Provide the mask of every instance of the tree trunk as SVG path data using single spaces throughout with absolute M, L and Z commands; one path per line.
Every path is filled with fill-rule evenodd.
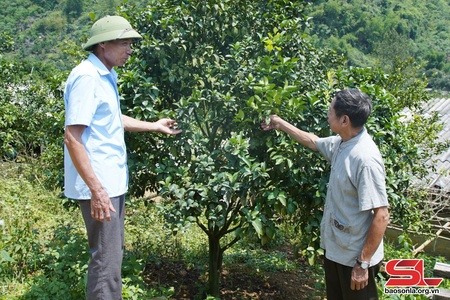
M 209 294 L 215 297 L 219 297 L 220 281 L 220 277 L 222 265 L 223 257 L 223 252 L 220 246 L 220 236 L 208 236 L 209 246 L 209 279 L 208 277 Z

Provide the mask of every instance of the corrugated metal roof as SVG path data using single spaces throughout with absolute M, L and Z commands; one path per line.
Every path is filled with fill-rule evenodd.
M 440 189 L 444 191 L 450 191 L 450 176 L 449 172 L 450 168 L 450 148 L 441 154 L 434 158 L 432 160 L 437 171 L 433 171 L 431 175 L 430 173 L 430 178 L 432 181 L 430 188 L 436 188 Z M 424 105 L 423 110 L 425 114 L 430 113 L 436 112 L 440 115 L 440 120 L 443 124 L 443 129 L 439 135 L 439 141 L 441 142 L 450 141 L 450 99 L 446 98 L 434 98 Z

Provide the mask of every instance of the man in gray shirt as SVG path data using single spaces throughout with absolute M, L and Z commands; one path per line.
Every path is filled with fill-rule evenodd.
M 380 152 L 364 126 L 372 110 L 372 105 L 369 96 L 356 89 L 346 89 L 336 93 L 335 97 L 332 101 L 328 113 L 328 122 L 332 131 L 338 135 L 324 138 L 320 138 L 313 134 L 299 129 L 276 115 L 271 115 L 269 124 L 262 123 L 263 130 L 278 129 L 288 134 L 302 145 L 320 153 L 331 163 L 331 170 L 323 216 L 321 224 L 321 246 L 325 251 L 325 259 L 324 263 L 327 294 L 327 300 L 340 299 L 344 300 L 357 299 L 363 300 L 378 299 L 375 279 L 383 258 L 383 236 L 389 221 L 388 205 L 385 182 L 385 170 Z

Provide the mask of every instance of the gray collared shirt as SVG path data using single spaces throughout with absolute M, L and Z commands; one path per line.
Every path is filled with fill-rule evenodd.
M 360 255 L 373 219 L 373 208 L 388 206 L 385 181 L 385 170 L 381 155 L 375 143 L 364 128 L 357 136 L 345 142 L 338 136 L 317 139 L 316 144 L 320 152 L 331 164 L 331 170 L 323 218 L 321 224 L 321 247 L 326 250 L 326 255 L 328 259 L 347 266 L 354 266 L 356 257 Z M 383 259 L 383 241 L 370 261 L 370 265 L 375 265 Z

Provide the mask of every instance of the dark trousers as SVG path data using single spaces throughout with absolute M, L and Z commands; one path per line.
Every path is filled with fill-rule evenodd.
M 363 290 L 351 290 L 351 274 L 353 267 L 345 266 L 329 260 L 325 257 L 324 263 L 327 300 L 378 300 L 378 295 L 376 283 L 376 277 L 380 269 L 381 262 L 377 265 L 369 268 L 369 279 L 368 284 Z
M 91 217 L 90 200 L 80 200 L 80 206 L 86 227 L 90 252 L 90 259 L 88 267 L 87 294 L 87 300 L 118 300 L 122 299 L 122 286 L 121 269 L 123 256 L 124 240 L 124 219 L 125 197 L 124 195 L 110 199 L 116 211 L 116 212 L 110 212 L 111 216 L 111 221 L 99 222 Z

